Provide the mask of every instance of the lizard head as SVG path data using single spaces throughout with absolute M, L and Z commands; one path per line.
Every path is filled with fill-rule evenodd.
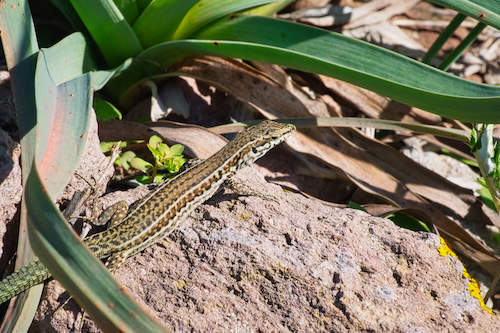
M 285 140 L 295 130 L 295 126 L 291 124 L 285 124 L 267 120 L 265 120 L 256 125 L 249 127 L 239 134 L 235 139 L 239 141 L 250 149 L 247 158 L 244 163 L 247 165 L 266 154 L 271 149 Z

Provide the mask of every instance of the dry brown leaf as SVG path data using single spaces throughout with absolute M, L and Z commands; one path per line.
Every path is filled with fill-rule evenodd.
M 182 144 L 185 148 L 185 152 L 188 156 L 205 159 L 212 155 L 227 143 L 227 139 L 200 126 L 183 124 L 170 121 L 162 121 L 143 124 L 120 120 L 122 121 L 112 121 L 104 122 L 99 124 L 99 136 L 101 141 L 136 140 L 147 140 L 153 135 L 159 136 L 169 144 Z
M 211 56 L 203 56 L 203 57 L 187 59 L 170 70 L 183 75 L 192 76 L 221 88 L 230 93 L 238 99 L 250 104 L 258 109 L 287 108 L 290 114 L 288 118 L 297 117 L 302 117 L 306 114 L 308 109 L 312 109 L 318 112 L 330 115 L 329 111 L 324 102 L 313 100 L 289 79 L 285 85 L 289 89 L 283 89 L 283 87 L 271 77 L 254 68 L 236 60 Z
M 319 75 L 318 77 L 325 86 L 335 92 L 336 95 L 340 96 L 346 101 L 354 106 L 370 118 L 402 121 L 411 123 L 415 122 L 432 125 L 441 123 L 441 117 L 417 108 L 408 106 L 391 100 L 366 89 L 353 85 L 344 81 L 338 80 L 327 76 Z
M 149 127 L 139 123 L 130 121 L 122 120 L 112 120 L 104 122 L 98 122 L 98 129 L 99 139 L 102 141 L 118 141 L 141 140 L 147 140 L 153 135 L 157 135 L 162 136 L 156 132 L 150 129 Z

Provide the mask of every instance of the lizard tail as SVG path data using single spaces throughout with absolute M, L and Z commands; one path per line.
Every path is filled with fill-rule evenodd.
M 45 266 L 38 260 L 34 260 L 34 261 L 9 275 L 4 279 L 0 281 L 0 304 L 1 304 L 17 295 L 42 282 L 49 278 L 51 275 Z

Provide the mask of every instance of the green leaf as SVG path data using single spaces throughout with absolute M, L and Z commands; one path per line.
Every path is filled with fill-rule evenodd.
M 186 14 L 193 5 L 201 0 L 184 0 L 180 1 L 176 0 L 153 0 L 142 13 L 134 24 L 133 28 L 139 39 L 144 47 L 148 47 L 164 41 L 169 40 Z
M 288 6 L 290 4 L 294 2 L 296 0 L 282 0 L 278 1 L 275 1 L 269 4 L 264 5 L 244 11 L 242 14 L 251 15 L 255 15 L 270 16 L 274 14 Z
M 161 142 L 162 144 L 162 139 L 158 136 L 156 135 L 152 135 L 149 140 L 149 145 L 153 146 L 151 147 L 157 147 Z
M 112 104 L 110 102 L 99 97 L 95 97 L 94 100 L 93 107 L 96 113 L 97 119 L 99 121 L 107 121 L 115 119 L 121 120 L 122 119 L 122 115 L 120 111 Z
M 445 43 L 455 32 L 466 17 L 464 14 L 458 13 L 448 25 L 440 34 L 439 36 L 433 43 L 424 56 L 421 61 L 426 64 L 431 64 L 432 60 L 437 55 L 439 51 Z
M 106 153 L 110 151 L 113 147 L 119 143 L 119 147 L 121 148 L 125 148 L 127 146 L 127 142 L 119 141 L 113 141 L 107 142 L 101 141 L 100 144 L 101 152 Z
M 451 65 L 457 60 L 476 39 L 486 26 L 485 24 L 480 22 L 471 30 L 468 34 L 451 53 L 446 56 L 446 57 L 438 67 L 440 70 L 447 71 Z
M 154 166 L 150 163 L 140 158 L 136 157 L 130 161 L 130 166 L 131 166 L 135 169 L 139 170 L 145 173 L 152 169 L 153 167 Z
M 174 155 L 182 155 L 184 148 L 184 146 L 180 144 L 174 144 L 174 145 L 170 147 L 171 154 Z
M 500 1 L 496 0 L 428 0 L 429 2 L 453 9 L 461 13 L 474 18 L 488 25 L 490 25 L 500 30 Z
M 68 48 L 75 47 L 73 43 L 78 37 L 76 33 L 49 49 L 44 49 L 39 52 L 35 78 L 35 91 L 38 123 L 36 132 L 35 153 L 35 160 L 25 187 L 26 204 L 30 220 L 28 224 L 30 240 L 37 256 L 72 295 L 93 318 L 103 330 L 142 331 L 161 331 L 161 327 L 144 314 L 137 305 L 129 299 L 99 261 L 88 252 L 65 221 L 53 203 L 62 191 L 77 164 L 86 141 L 87 126 L 92 103 L 93 77 L 90 73 L 77 74 L 85 70 L 84 61 L 65 60 L 64 55 L 76 56 Z M 84 58 L 85 54 L 80 47 L 76 55 Z M 65 66 L 57 66 L 58 61 Z
M 111 66 L 117 66 L 127 59 L 140 53 L 143 49 L 135 33 L 122 14 L 112 0 L 70 0 L 73 6 L 98 46 L 106 61 Z
M 139 55 L 134 63 L 129 66 L 109 84 L 109 91 L 125 106 L 130 105 L 134 95 L 134 86 L 144 80 L 167 72 L 172 65 L 184 58 L 201 54 L 210 54 L 278 64 L 300 70 L 327 75 L 355 84 L 396 100 L 446 117 L 466 121 L 475 122 L 500 123 L 500 87 L 490 86 L 467 81 L 385 49 L 335 33 L 295 23 L 263 17 L 238 16 L 219 21 L 203 31 L 198 37 L 206 40 L 183 40 L 162 43 L 148 49 Z
M 241 0 L 237 1 L 231 0 L 200 0 L 197 4 L 192 7 L 187 13 L 173 35 L 170 39 L 174 40 L 187 38 L 192 36 L 192 34 L 208 24 L 227 15 L 239 12 L 247 9 L 274 2 L 276 0 Z
M 130 163 L 136 156 L 136 154 L 134 152 L 130 151 L 126 151 L 119 155 L 115 161 L 114 164 L 121 167 L 126 170 L 129 170 L 131 166 L 130 167 Z
M 428 226 L 423 222 L 411 216 L 400 212 L 392 213 L 384 217 L 393 221 L 397 225 L 403 228 L 419 232 L 417 231 L 431 232 Z
M 129 24 L 133 24 L 139 14 L 139 11 L 137 5 L 136 0 L 113 0 L 115 4 L 125 18 Z
M 164 182 L 166 178 L 166 174 L 158 173 L 160 174 L 157 174 L 154 178 L 153 182 L 155 183 L 159 183 Z
M 163 162 L 163 167 L 166 168 L 169 173 L 175 173 L 179 171 L 182 166 L 186 161 L 186 159 L 182 157 L 177 156 L 169 158 Z
M 158 159 L 159 162 L 168 157 L 172 154 L 170 154 L 170 149 L 167 144 L 162 143 L 158 145 L 158 156 L 154 156 Z
M 151 184 L 151 178 L 147 175 L 140 175 L 135 178 L 139 183 L 144 184 L 144 185 Z
M 68 66 L 58 67 L 52 66 L 56 61 L 61 61 L 59 56 L 54 59 L 53 55 L 65 53 L 72 44 L 66 44 L 64 40 L 49 49 L 42 49 L 39 54 L 35 78 L 35 89 L 37 112 L 39 113 L 38 122 L 36 159 L 39 167 L 44 171 L 43 175 L 52 176 L 44 179 L 49 192 L 55 202 L 68 182 L 73 171 L 78 165 L 80 155 L 85 145 L 92 100 L 91 82 L 88 74 L 81 75 L 69 81 L 57 84 L 52 78 L 60 79 L 66 75 L 62 72 L 69 73 L 68 77 L 72 77 L 80 67 L 76 68 Z
M 481 198 L 482 201 L 490 208 L 495 211 L 496 211 L 496 208 L 491 194 L 486 183 L 485 182 L 483 177 L 482 179 L 481 178 L 482 182 L 481 181 L 479 182 L 482 186 L 480 190 L 479 189 L 479 194 Z
M 33 168 L 26 186 L 30 190 L 25 193 L 29 215 L 32 220 L 29 224 L 30 240 L 40 260 L 48 267 L 51 272 L 71 293 L 103 330 L 143 330 L 147 328 L 160 331 L 160 327 L 144 314 L 136 304 L 130 301 L 100 262 L 89 253 L 69 227 L 52 202 L 59 195 L 77 164 L 84 145 L 91 101 L 91 76 L 87 73 L 57 85 L 51 77 L 62 78 L 63 74 L 57 72 L 67 68 L 48 66 L 55 61 L 48 58 L 65 50 L 67 43 L 60 43 L 49 51 L 41 50 L 39 55 L 35 80 L 35 88 L 38 112 L 44 112 L 39 117 L 36 146 L 36 164 Z M 44 186 L 41 181 L 40 177 L 46 180 Z M 67 71 L 76 73 L 77 69 L 71 70 Z M 129 316 L 133 312 L 137 318 Z M 60 156 L 66 157 L 60 161 Z
M 348 208 L 359 210 L 366 212 L 366 210 L 362 205 L 352 201 L 349 201 L 348 206 Z

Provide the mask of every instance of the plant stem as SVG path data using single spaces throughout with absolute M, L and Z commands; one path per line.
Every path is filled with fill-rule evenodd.
M 430 65 L 432 60 L 434 59 L 438 52 L 449 38 L 460 25 L 466 17 L 464 14 L 458 13 L 441 33 L 429 49 L 422 59 L 422 62 Z
M 454 51 L 449 54 L 444 61 L 440 64 L 438 68 L 444 71 L 447 71 L 451 64 L 457 60 L 463 53 L 474 41 L 486 26 L 486 24 L 479 22 L 463 41 L 456 47 Z

